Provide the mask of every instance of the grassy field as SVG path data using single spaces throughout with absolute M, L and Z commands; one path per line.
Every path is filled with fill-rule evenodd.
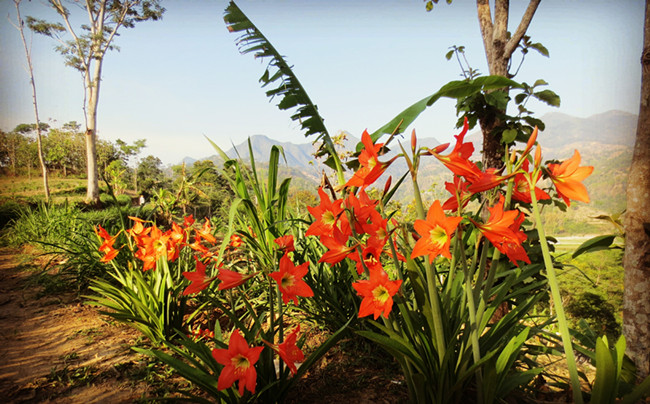
M 41 177 L 22 177 L 0 176 L 0 199 L 30 199 L 35 201 L 42 200 L 43 196 L 43 183 Z M 49 186 L 51 195 L 54 202 L 61 202 L 66 199 L 71 200 L 82 200 L 85 195 L 86 189 L 86 180 L 77 178 L 55 178 L 49 178 Z

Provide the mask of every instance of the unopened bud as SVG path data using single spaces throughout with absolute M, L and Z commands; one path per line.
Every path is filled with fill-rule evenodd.
M 415 129 L 412 131 L 411 140 L 411 144 L 412 152 L 415 154 L 417 147 L 417 141 Z
M 389 192 L 392 181 L 392 176 L 389 176 L 389 177 L 386 182 L 384 188 L 383 195 L 385 195 Z
M 526 155 L 532 148 L 536 141 L 538 134 L 538 129 L 536 125 L 535 127 L 529 138 L 525 149 L 522 155 Z
M 539 168 L 541 165 L 541 146 L 537 145 L 539 146 L 536 148 L 534 159 L 534 164 L 535 168 Z

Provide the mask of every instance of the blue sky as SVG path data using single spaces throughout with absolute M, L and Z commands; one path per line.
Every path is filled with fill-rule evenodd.
M 464 45 L 471 65 L 486 74 L 487 69 L 474 1 L 458 0 L 448 7 L 443 0 L 428 14 L 421 0 L 239 0 L 238 5 L 287 59 L 321 113 L 331 134 L 346 130 L 358 137 L 366 127 L 370 132 L 386 123 L 404 108 L 439 89 L 444 83 L 461 78 L 458 64 L 443 57 L 451 45 Z M 122 32 L 116 42 L 121 51 L 109 53 L 105 59 L 99 109 L 98 136 L 112 140 L 148 139 L 143 155 L 155 154 L 166 164 L 176 164 L 185 156 L 200 158 L 214 154 L 204 135 L 224 148 L 243 142 L 249 135 L 263 134 L 281 141 L 308 142 L 287 111 L 281 111 L 267 99 L 258 81 L 266 65 L 250 55 L 240 55 L 235 45 L 236 34 L 227 32 L 222 17 L 227 1 L 169 0 L 161 2 L 167 10 L 161 22 L 145 22 Z M 562 97 L 562 106 L 558 109 L 531 102 L 528 106 L 540 116 L 553 110 L 582 118 L 614 109 L 638 113 L 644 5 L 643 0 L 546 0 L 541 3 L 528 32 L 534 42 L 541 42 L 550 50 L 550 58 L 530 53 L 515 80 L 531 83 L 542 78 Z M 52 40 L 39 36 L 33 38 L 32 46 L 41 120 L 55 119 L 54 126 L 73 120 L 83 122 L 81 76 L 65 65 Z M 0 6 L 0 127 L 7 132 L 20 123 L 33 122 L 31 95 L 19 33 L 4 17 L 16 18 L 12 1 L 2 0 Z M 448 141 L 456 132 L 454 103 L 444 99 L 425 112 L 413 125 L 419 136 Z M 40 0 L 22 3 L 22 14 L 57 19 Z M 512 1 L 509 30 L 515 29 L 527 1 Z

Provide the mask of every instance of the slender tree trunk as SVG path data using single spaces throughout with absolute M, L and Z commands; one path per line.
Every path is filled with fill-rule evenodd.
M 24 33 L 23 22 L 20 12 L 20 4 L 21 0 L 14 0 L 17 13 L 18 29 L 20 33 L 25 52 L 29 75 L 30 73 L 30 84 L 32 88 L 32 93 L 35 117 L 36 121 L 37 143 L 38 157 L 42 172 L 44 195 L 46 203 L 49 203 L 50 199 L 50 194 L 48 180 L 48 173 L 43 154 L 42 145 L 42 139 L 39 115 L 38 110 L 37 98 L 35 82 L 31 57 L 31 53 L 27 45 Z
M 87 191 L 86 202 L 92 204 L 99 202 L 99 188 L 96 145 L 97 111 L 98 107 L 101 72 L 101 59 L 95 61 L 95 67 L 92 78 L 87 81 L 88 104 L 87 115 L 86 145 L 87 163 Z
M 641 97 L 636 139 L 632 162 L 629 174 L 627 194 L 627 209 L 624 223 L 626 236 L 624 262 L 624 288 L 623 331 L 627 341 L 628 353 L 637 365 L 637 375 L 642 378 L 650 374 L 650 211 L 647 204 L 650 199 L 650 7 L 646 0 L 644 39 L 644 46 L 641 60 L 642 66 Z

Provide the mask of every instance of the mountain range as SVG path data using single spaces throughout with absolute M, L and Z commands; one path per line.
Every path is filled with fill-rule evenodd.
M 612 211 L 624 207 L 624 192 L 636 134 L 637 115 L 614 110 L 584 118 L 580 118 L 556 112 L 544 115 L 541 119 L 546 125 L 545 130 L 539 132 L 538 141 L 542 148 L 544 159 L 565 159 L 571 156 L 575 150 L 579 150 L 582 158 L 582 165 L 591 165 L 595 167 L 594 174 L 585 181 L 596 207 Z M 316 188 L 322 174 L 322 166 L 312 157 L 317 147 L 309 143 L 278 142 L 263 135 L 253 135 L 250 139 L 253 156 L 258 164 L 267 162 L 270 149 L 273 144 L 283 147 L 286 163 L 279 174 L 302 179 L 303 186 L 312 183 Z M 448 172 L 436 159 L 423 159 L 419 172 L 420 188 L 431 192 L 433 197 L 439 197 L 446 192 L 441 185 L 450 178 Z M 248 140 L 227 150 L 226 154 L 233 158 L 238 156 L 245 161 L 249 159 Z M 394 179 L 401 177 L 408 170 L 404 159 L 398 159 L 388 170 L 385 176 L 392 175 Z M 354 150 L 360 139 L 345 132 L 341 142 L 340 152 L 349 152 Z M 475 144 L 474 160 L 480 159 L 482 138 L 479 130 L 473 130 L 465 139 Z M 441 143 L 435 138 L 418 139 L 418 145 L 431 148 Z M 406 186 L 397 198 L 408 200 L 411 191 Z M 198 160 L 193 158 L 187 157 L 182 161 L 189 165 Z M 219 157 L 214 155 L 203 158 L 219 162 Z M 394 150 L 382 159 L 386 160 L 395 154 Z M 400 150 L 395 142 L 393 149 Z

